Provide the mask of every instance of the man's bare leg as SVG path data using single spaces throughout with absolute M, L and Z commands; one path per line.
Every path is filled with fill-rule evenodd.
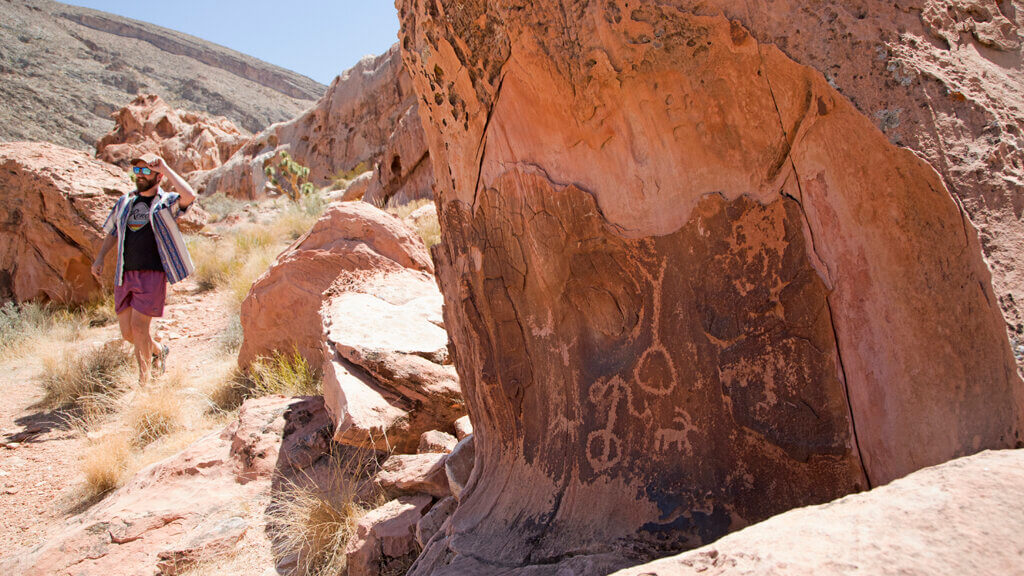
M 151 317 L 131 308 L 131 327 L 133 336 L 134 352 L 139 368 L 139 384 L 147 384 L 150 379 L 152 363 L 152 355 L 157 349 L 150 333 Z
M 130 344 L 134 344 L 134 339 L 132 329 L 132 317 L 133 309 L 129 306 L 117 314 L 120 330 L 123 340 Z

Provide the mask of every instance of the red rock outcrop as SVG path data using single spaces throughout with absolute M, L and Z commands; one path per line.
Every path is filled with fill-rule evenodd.
M 398 274 L 407 271 L 427 286 L 431 286 L 433 267 L 425 248 L 417 236 L 398 219 L 368 204 L 356 202 L 332 204 L 308 233 L 296 240 L 254 284 L 240 307 L 244 338 L 239 354 L 239 365 L 245 368 L 259 355 L 269 356 L 276 351 L 290 353 L 293 348 L 314 366 L 322 364 L 323 329 L 320 310 L 326 298 L 324 292 L 340 278 L 350 283 L 379 274 Z M 367 317 L 351 319 L 372 324 L 376 319 Z
M 173 169 L 184 176 L 197 171 L 210 170 L 223 164 L 248 140 L 249 135 L 241 131 L 227 118 L 210 116 L 199 113 L 173 109 L 157 95 L 150 94 L 138 96 L 129 104 L 112 115 L 115 121 L 115 128 L 100 139 L 97 145 L 97 158 L 126 168 L 131 159 L 146 153 L 154 153 L 162 156 Z
M 0 281 L 0 301 L 12 299 L 16 301 L 43 300 L 65 303 L 81 303 L 98 296 L 101 291 L 100 280 L 93 276 L 90 269 L 103 238 L 102 225 L 117 198 L 133 187 L 126 174 L 116 167 L 96 160 L 85 153 L 46 143 L 18 143 L 0 143 Z M 107 258 L 104 278 L 113 278 L 114 258 Z
M 754 574 L 765 576 L 801 575 L 836 576 L 859 573 L 887 576 L 911 574 L 1012 574 L 1021 572 L 1024 548 L 1019 535 L 1024 532 L 1024 509 L 1018 504 L 1024 500 L 1024 449 L 982 453 L 916 472 L 889 485 L 823 505 L 790 511 L 728 536 L 710 545 L 670 558 L 616 572 L 613 576 L 726 576 Z
M 410 574 L 486 574 L 528 565 L 530 574 L 598 574 L 643 558 L 698 546 L 790 508 L 824 502 L 981 449 L 1011 447 L 1024 442 L 1024 394 L 976 231 L 939 174 L 920 157 L 891 143 L 849 93 L 841 93 L 805 54 L 827 46 L 831 64 L 846 52 L 874 53 L 860 39 L 872 34 L 900 41 L 878 14 L 851 35 L 829 28 L 828 5 L 806 10 L 785 5 L 670 2 L 629 7 L 619 3 L 539 2 L 530 7 L 474 1 L 402 0 L 402 52 L 417 91 L 434 170 L 443 241 L 434 251 L 456 363 L 475 431 L 476 464 L 445 534 L 431 541 Z M 804 29 L 805 51 L 794 51 L 782 33 Z M 926 101 L 925 94 L 903 92 L 909 103 Z M 884 83 L 857 85 L 896 94 Z
M 310 168 L 310 180 L 319 186 L 326 186 L 337 173 L 351 170 L 361 164 L 375 168 L 373 183 L 378 195 L 388 196 L 398 194 L 403 197 L 430 197 L 432 175 L 421 125 L 418 121 L 416 98 L 396 45 L 383 55 L 366 58 L 334 80 L 323 97 L 303 114 L 289 121 L 275 124 L 255 136 L 231 158 L 224 167 L 194 176 L 191 182 L 207 194 L 221 192 L 229 196 L 249 199 L 263 196 L 266 183 L 264 165 L 282 150 L 287 150 L 296 161 Z

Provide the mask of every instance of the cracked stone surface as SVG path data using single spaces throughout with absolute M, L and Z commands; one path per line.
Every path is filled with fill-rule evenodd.
M 628 8 L 616 2 L 541 2 L 524 11 L 515 3 L 401 0 L 403 55 L 417 91 L 434 170 L 443 241 L 434 254 L 454 356 L 476 437 L 476 468 L 444 533 L 431 540 L 409 574 L 598 574 L 705 543 L 794 507 L 826 502 L 981 449 L 1014 447 L 1023 441 L 1024 394 L 977 231 L 937 170 L 912 151 L 897 146 L 855 102 L 800 56 L 812 49 L 807 42 L 787 44 L 772 35 L 782 23 L 818 18 L 784 5 L 765 23 L 763 6 L 742 17 L 705 3 L 671 2 Z M 837 33 L 817 42 L 831 46 L 853 41 Z

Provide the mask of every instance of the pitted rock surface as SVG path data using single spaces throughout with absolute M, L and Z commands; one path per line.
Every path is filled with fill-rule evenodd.
M 787 6 L 756 6 L 739 15 L 736 7 L 678 2 L 627 7 L 617 2 L 541 2 L 524 11 L 506 3 L 400 1 L 403 55 L 417 91 L 434 167 L 443 243 L 434 251 L 460 381 L 474 425 L 477 467 L 445 536 L 430 542 L 410 574 L 489 574 L 498 569 L 526 574 L 597 574 L 671 551 L 692 548 L 791 508 L 824 502 L 979 449 L 1012 447 L 1023 441 L 1024 395 L 976 230 L 949 191 L 954 186 L 920 157 L 894 145 L 869 117 L 812 66 L 820 62 L 770 34 L 797 19 L 802 30 L 822 30 L 814 11 Z M 834 31 L 813 42 L 850 51 L 856 38 Z M 897 93 L 904 89 L 857 82 L 858 89 Z

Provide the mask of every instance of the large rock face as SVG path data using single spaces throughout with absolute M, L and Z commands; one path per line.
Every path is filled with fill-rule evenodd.
M 248 135 L 243 133 L 229 119 L 222 117 L 211 117 L 204 114 L 172 109 L 158 95 L 151 94 L 137 96 L 131 103 L 114 114 L 116 127 L 97 142 L 97 158 L 127 168 L 131 159 L 146 153 L 155 153 L 163 157 L 174 170 L 183 175 L 200 170 L 209 170 L 221 165 L 248 140 Z
M 125 173 L 116 167 L 96 160 L 84 153 L 45 143 L 0 143 L 0 301 L 48 300 L 63 303 L 81 303 L 100 295 L 101 281 L 92 275 L 90 268 L 103 239 L 102 225 L 117 198 L 133 186 Z M 105 263 L 104 278 L 112 279 L 116 256 L 110 256 Z
M 294 349 L 315 367 L 322 362 L 323 327 L 319 310 L 327 298 L 323 293 L 340 278 L 351 283 L 359 279 L 379 274 L 396 274 L 407 270 L 419 272 L 417 279 L 429 286 L 434 286 L 430 274 L 433 268 L 426 250 L 416 234 L 395 217 L 365 203 L 342 203 L 331 205 L 307 234 L 295 241 L 254 284 L 240 309 L 244 338 L 239 354 L 239 366 L 246 367 L 258 356 L 271 354 L 276 351 L 288 353 Z
M 614 576 L 726 576 L 747 575 L 774 576 L 803 575 L 838 576 L 856 573 L 890 576 L 913 574 L 979 574 L 998 575 L 1020 573 L 1024 556 L 1024 546 L 1019 535 L 1024 531 L 1024 509 L 1019 504 L 1024 498 L 1024 450 L 986 452 L 927 469 L 866 493 L 849 496 L 829 504 L 790 511 L 726 537 L 713 544 L 681 555 L 616 572 Z
M 699 545 L 790 508 L 823 502 L 980 449 L 1010 447 L 1024 443 L 1024 395 L 976 231 L 935 170 L 913 152 L 895 147 L 856 105 L 770 31 L 795 26 L 816 35 L 828 20 L 776 5 L 768 25 L 764 4 L 737 15 L 706 3 L 675 2 L 632 8 L 613 2 L 540 2 L 527 9 L 492 2 L 400 1 L 403 54 L 418 94 L 436 179 L 443 240 L 435 253 L 459 375 L 475 430 L 476 466 L 446 533 L 431 540 L 412 574 L 473 574 L 530 565 L 530 574 L 596 574 L 644 558 Z M 819 43 L 868 52 L 857 38 L 832 29 Z M 891 21 L 858 32 L 890 38 Z
M 266 182 L 263 166 L 281 150 L 287 150 L 296 161 L 310 168 L 309 179 L 319 186 L 327 185 L 337 173 L 351 170 L 360 164 L 375 169 L 375 185 L 386 195 L 396 193 L 412 197 L 429 196 L 432 179 L 422 127 L 417 118 L 417 101 L 396 45 L 383 55 L 366 58 L 334 80 L 324 96 L 311 108 L 289 121 L 275 124 L 253 137 L 224 167 L 195 177 L 194 184 L 209 194 L 220 192 L 233 197 L 254 198 L 263 194 Z

